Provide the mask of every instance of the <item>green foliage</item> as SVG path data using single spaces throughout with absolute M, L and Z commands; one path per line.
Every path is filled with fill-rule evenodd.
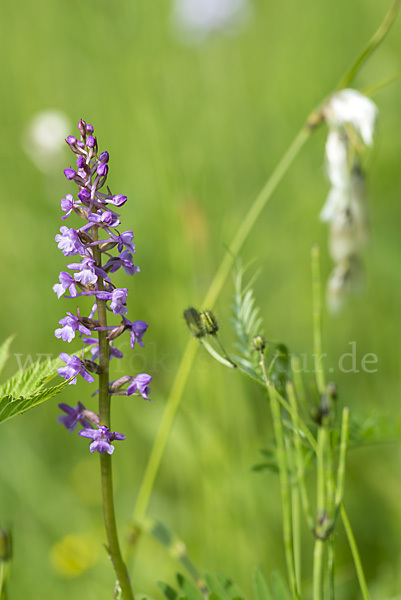
M 13 335 L 9 337 L 8 337 L 6 341 L 0 346 L 0 374 L 3 369 L 10 355 L 9 350 L 11 344 L 15 336 Z
M 233 581 L 221 573 L 214 575 L 206 574 L 205 579 L 206 587 L 198 588 L 181 574 L 177 574 L 177 579 L 179 591 L 176 590 L 169 585 L 163 582 L 158 582 L 158 586 L 165 596 L 166 600 L 180 600 L 184 598 L 191 600 L 234 600 L 245 600 L 245 596 Z M 271 589 L 260 569 L 256 568 L 254 572 L 253 581 L 254 596 L 255 600 L 291 600 L 291 595 L 288 587 L 280 573 L 274 571 L 271 577 Z
M 57 394 L 69 384 L 70 380 L 64 381 L 57 385 L 49 387 L 45 387 L 49 382 L 57 376 L 57 369 L 64 363 L 58 358 L 53 360 L 41 361 L 39 360 L 26 369 L 19 371 L 12 377 L 0 386 L 0 423 L 4 422 L 25 412 L 51 398 Z M 9 355 L 9 347 L 13 338 L 11 337 L 0 347 L 0 369 L 3 367 Z
M 254 291 L 250 288 L 256 276 L 245 286 L 243 281 L 244 273 L 244 269 L 239 267 L 236 274 L 234 282 L 235 289 L 233 302 L 232 306 L 234 314 L 232 321 L 237 340 L 235 345 L 240 354 L 233 359 L 252 375 L 259 374 L 258 357 L 257 353 L 252 349 L 252 341 L 255 336 L 262 334 L 262 320 L 259 316 L 260 309 L 255 304 Z

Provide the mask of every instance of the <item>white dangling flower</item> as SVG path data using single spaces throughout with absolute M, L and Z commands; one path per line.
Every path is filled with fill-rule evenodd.
M 326 301 L 329 311 L 334 315 L 339 313 L 347 300 L 349 295 L 353 293 L 357 293 L 362 289 L 363 285 L 364 272 L 362 264 L 358 257 L 352 256 L 336 266 L 331 273 L 327 284 L 326 297 Z
M 373 139 L 373 134 L 378 111 L 376 105 L 368 98 L 356 90 L 350 89 L 344 89 L 333 94 L 322 111 L 326 121 L 331 128 L 343 127 L 349 125 L 358 133 L 366 146 L 371 146 Z
M 330 131 L 326 143 L 325 152 L 326 150 L 326 166 L 328 177 L 333 187 L 340 188 L 344 188 L 349 185 L 350 175 L 350 169 L 348 151 L 348 138 L 344 133 L 336 129 Z
M 329 244 L 330 254 L 333 260 L 338 263 L 353 255 L 357 255 L 363 249 L 367 242 L 369 234 L 369 222 L 367 198 L 364 178 L 359 168 L 355 167 L 352 172 L 350 185 L 348 190 L 344 191 L 341 202 L 339 202 L 333 215 L 330 221 L 330 233 Z
M 34 116 L 26 129 L 24 133 L 22 142 L 25 152 L 38 168 L 44 172 L 49 173 L 59 168 L 61 163 L 64 149 L 66 147 L 65 140 L 70 129 L 70 121 L 66 114 L 58 110 L 48 110 L 38 113 Z
M 221 31 L 230 32 L 238 30 L 245 22 L 250 15 L 251 11 L 251 6 L 248 0 L 175 0 L 172 15 L 172 23 L 179 37 L 183 40 L 190 43 L 198 43 L 203 41 L 208 35 L 214 31 Z

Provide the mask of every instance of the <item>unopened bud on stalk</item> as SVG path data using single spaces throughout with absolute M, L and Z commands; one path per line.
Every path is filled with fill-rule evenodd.
M 201 338 L 205 336 L 205 332 L 203 328 L 199 312 L 195 308 L 191 307 L 184 311 L 183 315 L 188 327 L 193 335 L 197 338 Z
M 266 342 L 265 338 L 261 335 L 258 335 L 253 338 L 252 343 L 255 350 L 259 352 L 263 352 L 265 350 L 266 346 Z
M 202 327 L 204 331 L 207 335 L 215 335 L 219 329 L 217 321 L 214 315 L 210 309 L 200 313 L 200 322 Z

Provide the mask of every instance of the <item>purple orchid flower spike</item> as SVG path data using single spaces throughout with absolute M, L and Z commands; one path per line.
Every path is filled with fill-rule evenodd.
M 68 380 L 70 384 L 76 384 L 78 375 L 91 384 L 94 380 L 93 374 L 103 373 L 99 363 L 106 364 L 112 357 L 120 358 L 124 355 L 114 344 L 121 335 L 129 331 L 131 348 L 144 347 L 143 338 L 149 324 L 143 320 L 131 321 L 126 318 L 127 310 L 128 288 L 115 286 L 111 278 L 116 271 L 122 268 L 127 275 L 133 275 L 141 270 L 133 261 L 136 250 L 133 230 L 118 230 L 121 224 L 120 215 L 113 211 L 126 203 L 127 197 L 122 194 L 113 194 L 107 184 L 110 170 L 110 157 L 107 151 L 100 152 L 93 127 L 82 120 L 77 124 L 81 138 L 68 136 L 66 141 L 74 156 L 73 164 L 64 170 L 65 179 L 77 186 L 77 194 L 67 193 L 61 201 L 62 219 L 75 218 L 85 222 L 77 227 L 60 226 L 60 231 L 55 237 L 58 247 L 66 257 L 75 257 L 67 265 L 67 270 L 60 273 L 59 282 L 52 287 L 58 298 L 93 298 L 93 304 L 84 317 L 78 307 L 76 312 L 68 312 L 60 321 L 54 335 L 68 344 L 78 336 L 85 345 L 81 357 L 61 352 L 60 357 L 66 364 L 58 369 L 58 374 Z M 112 434 L 105 425 L 94 431 L 90 423 L 96 422 L 86 416 L 88 412 L 80 402 L 76 408 L 64 404 L 60 406 L 65 413 L 57 419 L 71 431 L 79 424 L 85 427 L 83 436 L 92 437 L 91 451 L 112 452 L 111 439 L 123 439 L 119 433 Z M 123 376 L 122 381 L 129 386 L 127 392 L 113 389 L 121 394 L 140 394 L 148 400 L 151 376 L 146 374 Z M 106 397 L 113 384 L 103 378 L 103 392 L 100 385 L 99 397 Z M 120 317 L 120 322 L 113 325 L 108 323 L 108 314 Z M 90 346 L 91 360 L 85 359 L 85 347 Z M 100 419 L 107 423 L 107 419 L 100 408 Z M 100 354 L 108 347 L 107 357 Z
M 106 452 L 111 455 L 114 451 L 114 446 L 110 443 L 115 440 L 119 441 L 126 439 L 126 436 L 120 433 L 116 432 L 110 432 L 108 427 L 104 426 L 100 426 L 97 430 L 91 429 L 82 429 L 79 433 L 80 436 L 89 438 L 94 440 L 90 445 L 90 452 L 96 451 L 100 453 Z

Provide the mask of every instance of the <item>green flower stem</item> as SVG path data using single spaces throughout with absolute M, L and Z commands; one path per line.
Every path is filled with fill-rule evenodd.
M 225 254 L 208 291 L 201 305 L 212 309 L 224 285 L 236 256 L 240 251 L 265 206 L 304 145 L 309 138 L 313 130 L 312 126 L 304 125 L 280 161 L 251 207 L 245 218 L 242 222 L 230 246 L 230 251 Z M 194 339 L 189 339 L 177 371 L 156 438 L 154 442 L 141 484 L 133 516 L 134 523 L 138 517 L 143 517 L 146 513 L 156 477 L 173 422 L 180 403 L 185 386 L 188 379 L 198 346 Z
M 328 596 L 329 600 L 335 600 L 335 562 L 334 539 L 331 535 L 327 541 L 327 554 L 328 576 L 328 592 L 329 590 Z
M 286 456 L 287 458 L 290 475 L 291 497 L 292 532 L 294 562 L 296 583 L 299 596 L 302 597 L 302 580 L 301 557 L 301 505 L 300 490 L 297 478 L 297 469 L 292 441 L 288 436 L 284 436 Z
M 348 70 L 340 80 L 337 86 L 337 89 L 342 89 L 348 87 L 351 82 L 362 65 L 367 59 L 377 48 L 387 35 L 393 24 L 396 18 L 401 5 L 401 0 L 395 0 L 389 10 L 381 24 L 370 40 L 367 45 Z
M 300 600 L 297 584 L 295 570 L 292 526 L 291 520 L 290 487 L 287 458 L 286 455 L 283 428 L 281 418 L 281 411 L 275 388 L 269 380 L 266 372 L 265 357 L 262 351 L 260 364 L 262 368 L 264 380 L 270 401 L 270 405 L 276 442 L 277 459 L 279 470 L 280 487 L 282 503 L 283 517 L 283 534 L 284 548 L 289 582 L 292 598 L 294 600 Z
M 323 540 L 316 539 L 314 544 L 313 565 L 313 600 L 323 600 L 323 572 L 324 544 Z
M 105 527 L 108 541 L 107 549 L 114 568 L 121 591 L 123 600 L 135 600 L 131 587 L 126 567 L 123 561 L 119 544 L 116 522 L 113 494 L 112 469 L 111 455 L 102 452 L 100 456 L 102 497 Z M 110 429 L 110 406 L 109 383 L 109 343 L 107 339 L 107 331 L 99 331 L 99 364 L 101 371 L 99 375 L 99 422 Z M 98 318 L 101 327 L 107 327 L 107 316 L 106 301 L 97 300 Z M 101 254 L 98 246 L 94 246 L 94 256 L 97 266 L 101 268 Z M 98 278 L 99 291 L 104 291 L 103 279 Z M 98 240 L 98 233 L 95 227 L 94 242 Z
M 350 547 L 356 571 L 361 591 L 362 592 L 363 600 L 370 600 L 370 597 L 359 553 L 355 538 L 352 530 L 350 522 L 343 503 L 342 502 L 340 511 L 342 520 L 346 533 Z
M 314 528 L 314 522 L 307 493 L 305 481 L 305 468 L 304 459 L 302 455 L 302 443 L 300 435 L 299 419 L 294 388 L 292 383 L 288 382 L 286 387 L 290 405 L 292 409 L 291 416 L 293 425 L 294 433 L 295 459 L 297 472 L 296 473 L 296 480 L 299 488 L 302 506 L 305 518 L 308 526 L 312 532 Z
M 342 424 L 341 431 L 340 452 L 337 474 L 337 478 L 335 498 L 335 515 L 337 515 L 341 505 L 343 498 L 344 491 L 345 469 L 346 452 L 347 452 L 349 432 L 349 409 L 345 407 L 342 413 Z
M 328 441 L 328 432 L 325 422 L 318 430 L 317 473 L 317 520 L 315 530 L 315 538 L 313 569 L 313 600 L 321 600 L 323 597 L 323 585 L 324 573 L 323 568 L 324 538 L 326 534 L 327 520 L 326 491 L 326 482 L 325 478 L 326 472 L 326 457 Z

